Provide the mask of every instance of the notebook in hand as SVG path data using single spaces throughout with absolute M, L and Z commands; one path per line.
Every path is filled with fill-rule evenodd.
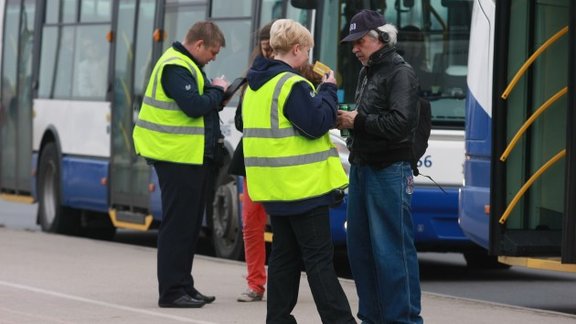
M 234 80 L 228 87 L 224 94 L 223 102 L 228 100 L 234 95 L 237 90 L 241 88 L 243 84 L 247 81 L 245 77 L 239 77 Z

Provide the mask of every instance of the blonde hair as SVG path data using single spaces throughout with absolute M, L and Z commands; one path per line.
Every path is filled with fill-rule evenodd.
M 299 23 L 290 19 L 279 19 L 273 23 L 270 32 L 270 45 L 275 53 L 287 53 L 294 45 L 298 44 L 305 47 L 314 47 L 314 40 L 309 30 Z

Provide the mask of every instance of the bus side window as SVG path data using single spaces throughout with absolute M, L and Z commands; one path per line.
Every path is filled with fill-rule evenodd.
M 413 68 L 419 79 L 421 91 L 425 93 L 432 93 L 431 87 L 437 83 L 437 73 L 430 71 L 428 61 L 424 33 L 417 27 L 412 25 L 408 25 L 400 28 L 398 35 L 398 43 L 397 45 L 398 51 L 402 56 Z
M 85 27 L 78 27 L 76 38 L 75 68 L 74 79 L 73 97 L 80 99 L 104 100 L 106 95 L 107 85 L 108 59 L 108 44 L 105 38 L 106 33 L 105 26 L 87 26 Z
M 75 26 L 64 26 L 55 28 L 61 28 L 60 33 L 60 38 L 55 41 L 59 41 L 59 45 L 55 50 L 55 59 L 56 65 L 54 68 L 55 77 L 50 80 L 50 98 L 68 99 L 71 98 L 72 92 L 72 81 L 73 65 L 69 63 L 73 62 L 74 52 L 74 44 Z M 55 64 L 52 62 L 47 62 L 47 64 Z
M 249 57 L 251 52 L 252 36 L 252 32 L 251 0 L 238 0 L 233 2 L 225 0 L 215 0 L 211 8 L 210 16 L 219 26 L 224 34 L 226 42 L 226 46 L 221 48 L 220 52 L 213 63 L 206 66 L 205 70 L 208 76 L 213 77 L 223 75 L 229 80 L 233 80 L 241 76 L 245 75 L 249 61 Z M 234 105 L 238 97 L 236 95 L 229 104 Z

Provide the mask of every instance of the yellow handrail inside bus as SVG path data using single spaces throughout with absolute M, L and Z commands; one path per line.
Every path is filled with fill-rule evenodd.
M 530 66 L 535 60 L 539 56 L 550 46 L 561 37 L 568 32 L 568 27 L 566 26 L 551 37 L 534 52 L 529 58 L 521 67 L 517 72 L 501 96 L 503 100 L 507 98 L 512 90 L 516 85 L 519 80 Z
M 499 221 L 500 224 L 504 224 L 509 216 L 511 212 L 520 199 L 524 194 L 530 187 L 540 176 L 560 159 L 564 157 L 566 153 L 566 149 L 564 149 L 558 153 L 548 161 L 534 173 L 524 185 L 523 185 L 507 207 L 505 211 L 501 217 Z
M 565 87 L 559 91 L 551 97 L 544 103 L 531 115 L 529 119 L 524 122 L 524 123 L 514 136 L 501 156 L 500 159 L 503 163 L 505 161 L 514 147 L 530 125 L 546 110 L 556 101 L 561 97 L 567 93 L 567 87 Z

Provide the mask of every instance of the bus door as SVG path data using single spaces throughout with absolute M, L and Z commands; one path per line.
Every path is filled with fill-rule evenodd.
M 205 67 L 206 74 L 209 78 L 223 75 L 230 81 L 245 75 L 255 54 L 253 50 L 258 48 L 257 37 L 259 29 L 263 26 L 275 20 L 286 18 L 297 21 L 310 30 L 314 31 L 314 17 L 312 9 L 316 9 L 317 5 L 316 1 L 296 0 L 240 0 L 233 2 L 222 0 L 212 0 L 208 19 L 215 22 L 221 28 L 226 40 L 226 46 L 222 48 L 216 59 Z M 234 121 L 235 110 L 238 105 L 240 96 L 236 94 L 228 103 L 227 107 L 220 114 L 222 132 L 225 137 L 227 148 L 231 151 L 235 148 L 240 139 L 241 135 L 235 128 Z
M 116 226 L 141 229 L 147 229 L 150 224 L 151 218 L 148 214 L 150 209 L 151 169 L 144 160 L 136 155 L 132 139 L 132 132 L 134 121 L 138 114 L 154 62 L 153 45 L 162 36 L 158 33 L 154 34 L 157 0 L 127 0 L 125 1 L 115 1 L 114 34 L 114 53 L 113 84 L 111 146 L 110 181 L 110 198 L 112 207 L 119 212 L 111 218 L 116 221 Z
M 576 263 L 574 239 L 575 210 L 574 197 L 574 156 L 573 150 L 575 134 L 573 104 L 569 107 L 569 98 L 573 97 L 574 84 L 567 88 L 569 80 L 574 80 L 574 51 L 573 36 L 574 24 L 574 3 L 567 1 L 498 1 L 496 9 L 496 42 L 495 46 L 494 89 L 492 171 L 490 242 L 491 253 L 509 257 L 502 259 L 505 263 L 531 266 L 530 257 L 538 257 L 540 261 L 546 260 L 559 262 L 561 255 L 563 263 Z M 536 51 L 535 59 L 531 65 L 523 65 Z M 511 82 L 514 76 L 519 76 L 518 83 Z M 568 50 L 571 43 L 572 53 Z
M 36 0 L 9 0 L 0 5 L 4 6 L 4 20 L 1 70 L 0 119 L 0 193 L 11 195 L 18 195 L 31 196 L 31 185 L 32 119 L 32 69 L 34 33 L 34 24 L 36 9 Z
M 135 154 L 132 138 L 132 129 L 139 112 L 142 101 L 154 64 L 162 53 L 175 41 L 181 41 L 190 26 L 194 22 L 206 19 L 207 1 L 189 0 L 184 1 L 131 0 L 129 1 L 116 1 L 115 33 L 114 96 L 113 100 L 112 125 L 111 194 L 112 211 L 111 216 L 117 226 L 136 229 L 148 229 L 153 219 L 161 219 L 160 190 L 154 171 L 145 160 Z

